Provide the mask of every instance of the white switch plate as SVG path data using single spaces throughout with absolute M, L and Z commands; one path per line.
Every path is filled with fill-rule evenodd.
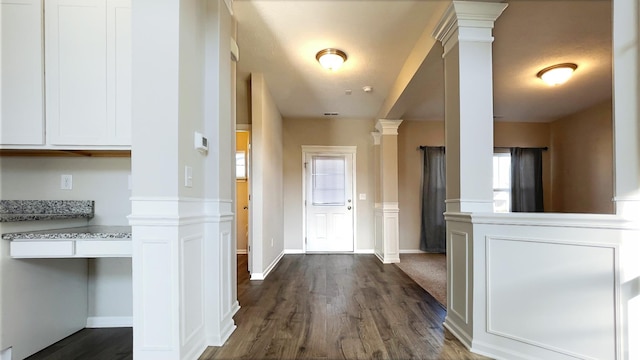
M 192 187 L 193 185 L 193 171 L 192 167 L 188 166 L 185 166 L 185 181 L 184 186 L 187 187 Z
M 72 175 L 64 174 L 60 176 L 62 177 L 61 178 L 60 189 L 67 190 L 72 190 L 73 186 L 73 182 Z
M 366 200 L 366 193 L 362 193 L 360 194 L 359 195 L 359 200 Z

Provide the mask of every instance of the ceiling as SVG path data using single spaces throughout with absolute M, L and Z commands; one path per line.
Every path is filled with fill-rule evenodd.
M 248 122 L 248 82 L 251 73 L 263 73 L 265 81 L 282 116 L 286 118 L 318 118 L 329 112 L 336 112 L 340 118 L 376 118 L 385 104 L 385 99 L 394 97 L 394 84 L 403 84 L 406 88 L 392 112 L 395 118 L 410 120 L 442 120 L 444 116 L 444 95 L 442 47 L 430 37 L 433 29 L 450 1 L 420 0 L 235 0 L 234 13 L 237 20 L 237 40 L 240 51 L 238 66 L 238 122 Z M 493 52 L 494 113 L 498 121 L 550 121 L 581 110 L 611 98 L 612 86 L 611 61 L 611 0 L 513 0 L 495 24 Z M 550 88 L 535 76 L 540 69 L 560 62 L 573 62 L 579 64 L 574 77 L 564 85 Z M 348 54 L 348 61 L 337 71 L 331 72 L 322 68 L 315 59 L 315 53 L 327 47 L 340 48 Z M 423 56 L 412 79 L 402 79 L 401 70 L 412 63 L 412 54 L 429 43 L 428 56 Z M 370 94 L 362 91 L 364 86 L 374 87 Z

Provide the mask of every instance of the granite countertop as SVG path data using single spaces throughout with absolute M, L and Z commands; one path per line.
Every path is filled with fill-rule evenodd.
M 87 226 L 83 227 L 78 227 L 48 230 L 13 233 L 7 233 L 2 235 L 3 240 L 19 241 L 40 240 L 131 240 L 131 227 L 127 226 Z
M 0 200 L 0 222 L 12 222 L 23 221 L 46 220 L 71 219 L 90 219 L 94 217 L 94 201 L 86 200 Z

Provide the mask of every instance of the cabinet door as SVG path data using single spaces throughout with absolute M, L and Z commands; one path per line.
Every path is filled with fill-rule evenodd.
M 98 145 L 106 143 L 108 131 L 107 118 L 107 86 L 106 11 L 105 0 L 45 0 L 45 36 L 46 98 L 47 142 L 54 145 Z
M 97 145 L 106 146 L 131 144 L 131 11 L 130 0 L 45 0 L 45 30 L 46 45 L 45 54 L 47 102 L 47 135 L 48 143 L 54 145 Z
M 132 60 L 131 45 L 131 0 L 107 0 L 106 6 L 107 14 L 106 22 L 107 30 L 107 117 L 109 144 L 114 145 L 131 145 L 131 64 Z
M 1 40 L 0 65 L 1 86 L 0 93 L 0 144 L 7 145 L 40 145 L 44 143 L 43 78 L 42 49 L 42 0 L 0 0 L 0 36 Z

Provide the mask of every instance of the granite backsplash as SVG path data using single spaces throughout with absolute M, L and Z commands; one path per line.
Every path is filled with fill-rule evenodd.
M 95 205 L 93 200 L 0 200 L 0 222 L 26 221 L 41 220 L 70 219 L 76 219 L 83 218 L 90 219 L 94 217 L 94 209 Z

